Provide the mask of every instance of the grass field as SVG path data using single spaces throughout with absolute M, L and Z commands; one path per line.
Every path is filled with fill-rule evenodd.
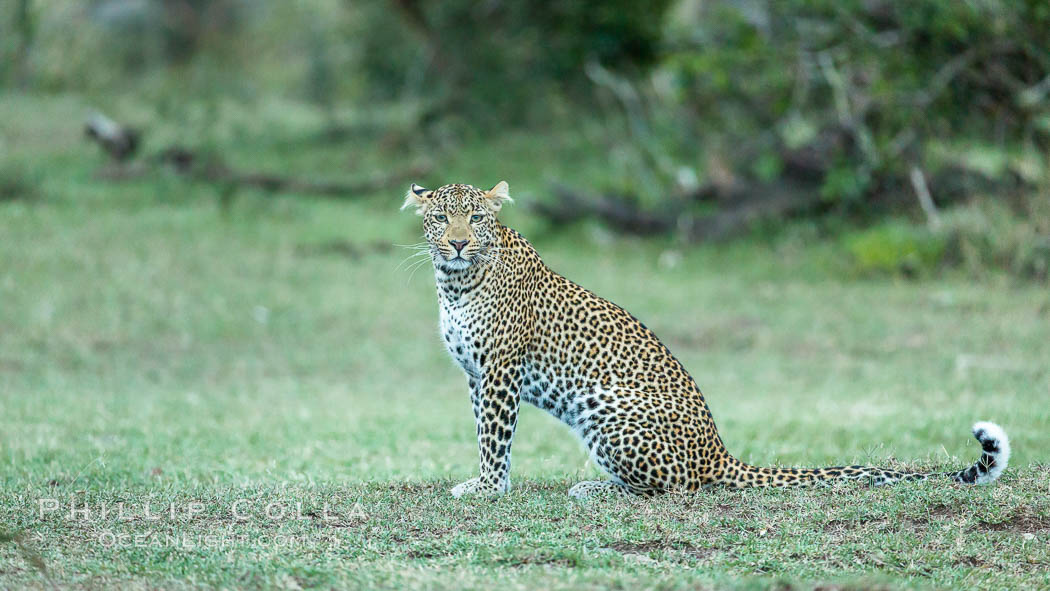
M 103 160 L 78 134 L 84 103 L 72 98 L 5 97 L 0 108 L 4 168 L 35 188 L 0 204 L 0 517 L 0 587 L 183 587 L 212 586 L 432 588 L 763 588 L 785 583 L 855 587 L 1050 588 L 1050 295 L 1044 287 L 994 279 L 978 284 L 952 276 L 920 282 L 851 278 L 832 272 L 835 245 L 788 238 L 677 250 L 672 243 L 613 238 L 593 227 L 549 233 L 520 207 L 552 177 L 576 178 L 600 172 L 601 162 L 573 160 L 587 149 L 582 139 L 544 145 L 550 164 L 536 162 L 536 141 L 516 136 L 450 153 L 427 182 L 464 181 L 490 185 L 505 177 L 520 202 L 505 217 L 530 235 L 551 267 L 629 309 L 658 333 L 699 381 L 730 450 L 747 462 L 793 466 L 866 463 L 933 469 L 962 468 L 979 455 L 968 428 L 976 419 L 999 421 L 1014 441 L 1011 468 L 996 485 L 974 489 L 941 482 L 796 491 L 726 491 L 580 504 L 566 498 L 569 485 L 598 474 L 567 429 L 534 408 L 524 409 L 514 446 L 513 491 L 501 499 L 452 500 L 447 489 L 476 474 L 476 448 L 464 380 L 440 348 L 432 274 L 398 267 L 419 235 L 417 218 L 397 212 L 400 188 L 347 201 L 243 192 L 224 210 L 212 188 L 169 178 L 112 183 L 94 177 Z M 397 156 L 361 146 L 286 143 L 278 120 L 265 135 L 229 133 L 230 158 L 262 168 L 332 172 L 354 161 L 360 174 Z

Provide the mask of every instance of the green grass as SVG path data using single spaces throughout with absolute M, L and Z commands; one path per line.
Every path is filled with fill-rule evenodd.
M 440 347 L 431 274 L 397 268 L 419 234 L 416 217 L 397 213 L 400 189 L 344 202 L 244 192 L 224 211 L 214 190 L 170 177 L 113 184 L 94 178 L 102 160 L 71 125 L 87 108 L 76 98 L 8 97 L 0 102 L 0 127 L 7 166 L 39 185 L 32 195 L 0 203 L 0 519 L 0 587 L 217 586 L 440 588 L 723 587 L 762 588 L 783 582 L 867 587 L 1030 588 L 1050 585 L 1050 296 L 1044 287 L 945 278 L 920 281 L 838 279 L 821 265 L 831 246 L 778 241 L 686 249 L 672 266 L 673 243 L 612 238 L 595 227 L 552 235 L 520 207 L 552 177 L 578 179 L 599 174 L 601 162 L 575 162 L 588 148 L 580 137 L 542 141 L 519 134 L 444 154 L 430 183 L 457 180 L 489 184 L 506 177 L 520 201 L 505 217 L 532 237 L 551 267 L 633 311 L 662 337 L 702 385 L 730 451 L 751 463 L 810 466 L 859 462 L 921 468 L 963 467 L 979 453 L 967 429 L 978 418 L 999 421 L 1011 435 L 1015 451 L 1009 471 L 993 487 L 971 488 L 930 481 L 875 490 L 861 487 L 794 491 L 727 491 L 579 504 L 565 497 L 569 485 L 598 474 L 567 429 L 531 406 L 523 411 L 514 448 L 513 492 L 500 499 L 452 500 L 447 489 L 476 473 L 476 451 L 464 380 Z M 391 165 L 398 155 L 361 145 L 294 144 L 277 123 L 269 134 L 230 133 L 228 157 L 244 166 L 352 175 Z M 266 518 L 270 502 L 293 512 L 300 503 L 306 520 Z M 163 512 L 173 503 L 178 515 L 146 520 L 144 504 Z M 129 520 L 96 513 L 123 500 Z M 40 516 L 39 499 L 56 499 L 62 509 Z M 92 507 L 90 519 L 68 517 L 71 508 Z M 409 146 L 406 160 L 424 150 Z

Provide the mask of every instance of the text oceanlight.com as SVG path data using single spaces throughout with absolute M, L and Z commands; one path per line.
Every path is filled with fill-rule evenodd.
M 199 534 L 147 532 L 131 534 L 106 530 L 94 537 L 101 546 L 108 548 L 173 548 L 189 550 L 196 549 L 212 549 L 235 548 L 248 546 L 255 547 L 275 547 L 316 546 L 320 540 L 329 545 L 340 545 L 339 537 L 325 536 L 322 541 L 317 534 L 298 535 L 280 534 L 273 535 L 263 534 L 203 533 Z

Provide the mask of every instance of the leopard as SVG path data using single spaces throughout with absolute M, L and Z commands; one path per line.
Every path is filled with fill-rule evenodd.
M 477 495 L 499 496 L 510 490 L 511 450 L 522 402 L 536 406 L 567 425 L 574 432 L 606 479 L 580 482 L 568 488 L 568 496 L 583 500 L 602 493 L 647 498 L 661 493 L 695 491 L 717 485 L 733 488 L 826 486 L 856 480 L 874 486 L 937 478 L 961 484 L 989 484 L 1007 468 L 1010 452 L 1009 438 L 1000 426 L 984 420 L 973 425 L 972 434 L 982 446 L 978 460 L 962 471 L 926 472 L 854 465 L 816 468 L 764 467 L 749 465 L 730 454 L 723 443 L 705 398 L 694 379 L 653 331 L 626 310 L 552 271 L 522 234 L 503 224 L 497 217 L 503 205 L 512 201 L 507 182 L 501 181 L 487 191 L 468 184 L 447 184 L 432 190 L 412 183 L 401 208 L 422 216 L 423 236 L 419 251 L 433 262 L 441 341 L 466 378 L 475 425 L 479 456 L 479 475 L 450 489 L 452 496 Z

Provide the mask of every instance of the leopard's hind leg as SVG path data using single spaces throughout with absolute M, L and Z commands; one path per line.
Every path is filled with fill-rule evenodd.
M 580 395 L 575 401 L 575 420 L 571 425 L 590 453 L 592 461 L 611 477 L 609 481 L 582 482 L 573 487 L 569 494 L 576 499 L 607 491 L 649 497 L 671 489 L 698 489 L 700 478 L 691 472 L 699 469 L 698 445 L 690 446 L 690 442 L 699 443 L 699 425 L 694 419 L 699 413 L 686 408 L 668 409 L 662 404 L 665 398 L 657 394 L 617 388 L 613 389 L 599 389 Z

